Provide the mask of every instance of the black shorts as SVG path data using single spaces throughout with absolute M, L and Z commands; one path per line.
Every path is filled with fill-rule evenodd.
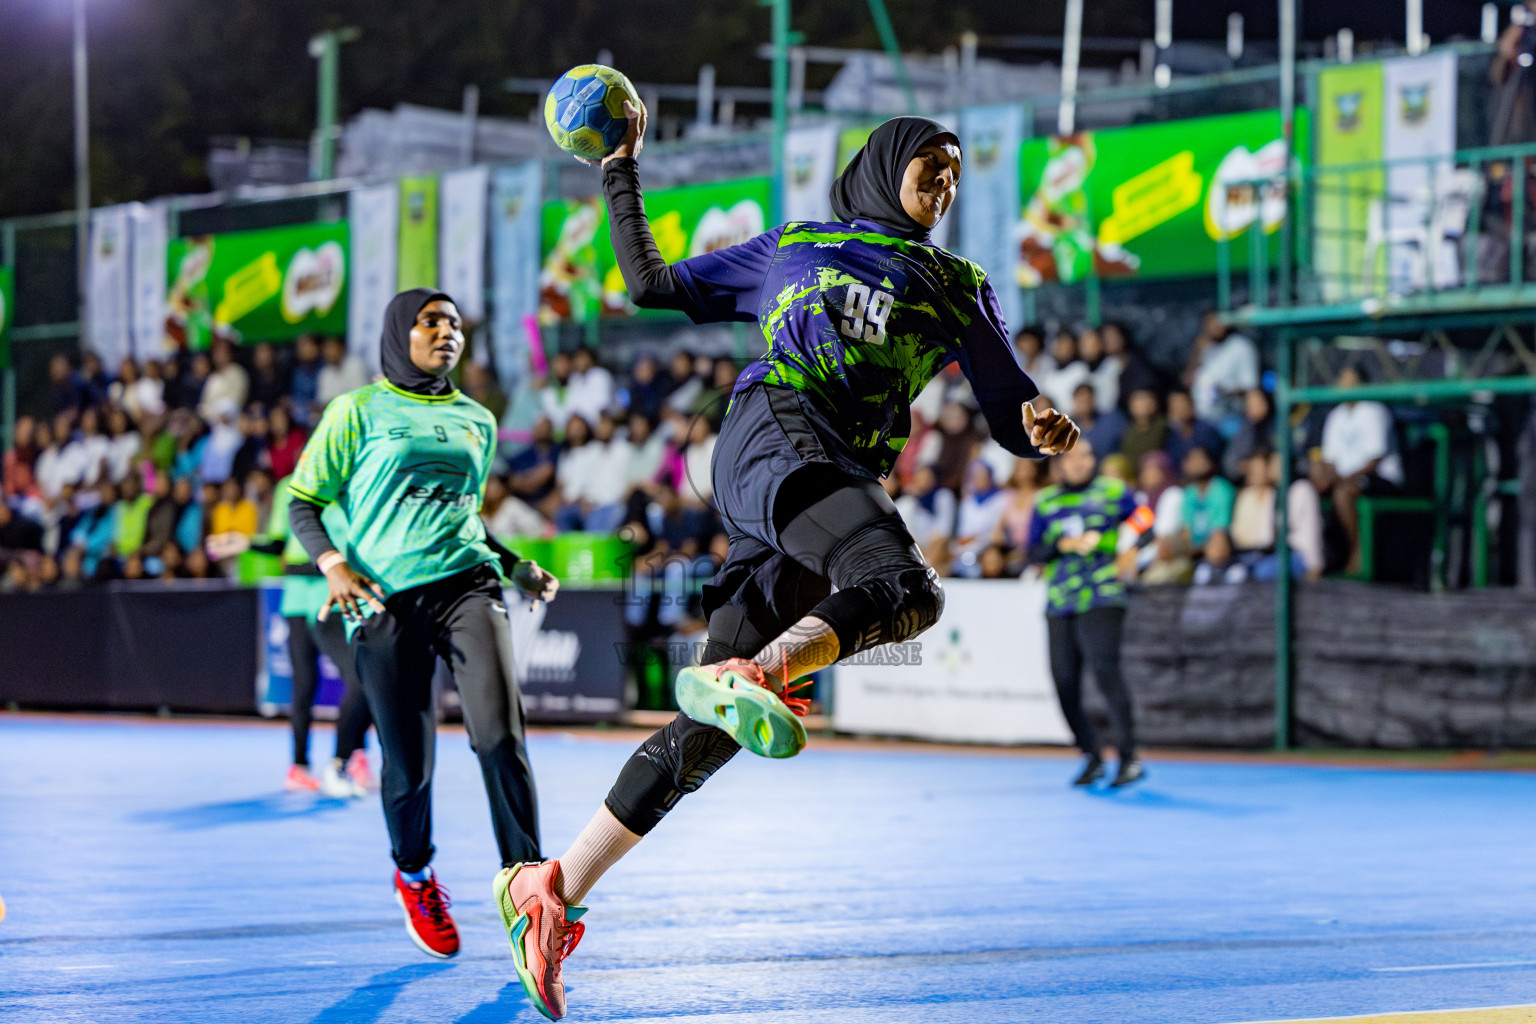
M 714 449 L 711 470 L 713 497 L 729 538 L 750 537 L 771 548 L 779 544 L 774 518 L 780 488 L 794 476 L 797 490 L 808 482 L 800 471 L 815 466 L 817 481 L 873 482 L 878 489 L 879 474 L 861 462 L 822 410 L 799 391 L 757 383 L 734 397 Z
M 869 576 L 925 565 L 918 548 L 874 471 L 860 464 L 820 411 L 799 392 L 758 384 L 736 397 L 716 446 L 712 468 L 714 497 L 731 542 L 726 562 L 703 589 L 703 608 L 706 616 L 731 603 L 769 637 L 800 618 L 830 594 L 833 586 L 847 586 Z M 851 569 L 836 558 L 847 542 L 861 536 L 859 565 Z

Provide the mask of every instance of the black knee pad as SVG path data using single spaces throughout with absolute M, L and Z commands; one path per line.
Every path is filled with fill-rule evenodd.
M 937 622 L 943 611 L 944 595 L 937 573 L 931 567 L 919 566 L 879 576 L 838 591 L 816 607 L 814 614 L 828 622 L 838 637 L 840 658 L 882 644 L 904 641 L 920 634 Z
M 740 749 L 739 745 L 722 731 L 694 720 L 681 713 L 642 743 L 625 765 L 605 801 L 605 805 L 626 828 L 638 835 L 646 835 L 684 795 L 694 792 Z

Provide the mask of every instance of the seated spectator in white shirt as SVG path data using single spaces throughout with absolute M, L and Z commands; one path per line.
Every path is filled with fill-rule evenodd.
M 34 430 L 34 442 L 39 451 L 33 466 L 33 473 L 39 493 L 46 499 L 57 498 L 71 482 L 67 477 L 67 468 L 62 453 L 66 438 L 56 434 L 47 422 L 39 421 Z M 67 431 L 67 417 L 62 414 L 55 421 L 61 421 Z
M 587 447 L 595 449 L 594 466 L 581 497 L 583 509 L 583 528 L 592 532 L 613 532 L 624 522 L 629 487 L 626 477 L 630 462 L 630 443 L 617 430 L 616 423 L 610 414 L 603 412 L 596 417 L 593 427 L 593 436 Z
M 1190 382 L 1190 389 L 1197 417 L 1208 422 L 1219 423 L 1230 415 L 1240 414 L 1242 393 L 1259 386 L 1261 376 L 1258 349 L 1250 339 L 1221 324 L 1216 313 L 1208 311 L 1203 322 L 1201 336 L 1197 341 L 1197 355 Z
M 127 477 L 132 470 L 142 447 L 141 435 L 131 424 L 127 415 L 121 408 L 112 407 L 107 414 L 108 424 L 109 448 L 107 455 L 107 466 L 111 481 L 118 483 Z
M 649 417 L 643 413 L 635 412 L 628 417 L 626 439 L 627 463 L 624 469 L 623 478 L 627 489 L 641 488 L 655 477 L 661 465 L 665 452 L 666 438 L 657 430 Z
M 111 447 L 109 439 L 101 433 L 99 415 L 96 409 L 88 408 L 81 414 L 79 429 L 75 436 L 63 449 L 65 482 L 91 487 L 108 478 L 106 462 L 110 454 Z
M 1056 409 L 1071 409 L 1072 396 L 1079 385 L 1089 381 L 1091 374 L 1089 367 L 1079 357 L 1077 338 L 1068 330 L 1063 329 L 1057 333 L 1052 345 L 1052 357 L 1056 365 L 1054 369 L 1035 379 L 1035 383 L 1048 398 Z
M 591 428 L 583 417 L 573 414 L 566 420 L 564 441 L 556 472 L 556 487 L 559 497 L 559 502 L 552 519 L 558 531 L 583 530 L 587 507 L 585 497 L 595 477 L 602 472 L 603 449 L 592 442 Z
M 1335 510 L 1349 538 L 1350 556 L 1346 572 L 1357 573 L 1362 565 L 1359 539 L 1358 500 L 1362 495 L 1394 492 L 1403 482 L 1401 461 L 1393 449 L 1393 418 L 1389 409 L 1378 401 L 1343 402 L 1330 411 L 1324 423 L 1321 450 L 1325 482 L 1329 482 Z M 1358 387 L 1361 382 L 1359 371 L 1348 365 L 1338 376 L 1337 386 L 1346 389 Z
M 954 575 L 971 578 L 978 577 L 982 571 L 979 562 L 981 553 L 991 542 L 1009 500 L 1008 492 L 996 485 L 990 465 L 978 458 L 969 468 L 956 515 L 952 552 L 951 571 Z
M 490 535 L 500 538 L 511 536 L 541 536 L 550 524 L 532 506 L 511 495 L 503 477 L 493 474 L 488 478 L 480 514 Z
M 573 370 L 571 355 L 558 351 L 550 359 L 547 373 L 535 381 L 535 393 L 538 400 L 540 413 L 558 427 L 567 423 L 571 415 L 577 414 L 570 404 L 569 391 Z
M 1090 372 L 1088 382 L 1093 386 L 1097 410 L 1102 414 L 1107 414 L 1115 410 L 1120 402 L 1119 388 L 1121 375 L 1125 361 L 1123 357 L 1108 354 L 1102 335 L 1097 329 L 1087 328 L 1080 333 L 1078 340 L 1078 355 Z M 1095 452 L 1114 451 L 1099 448 L 1095 446 Z
M 213 340 L 210 352 L 212 371 L 203 383 L 198 405 L 199 415 L 207 422 L 212 422 L 222 402 L 230 401 L 238 408 L 243 408 L 249 389 L 249 379 L 245 370 L 234 359 L 233 345 L 228 339 L 220 337 Z
M 611 407 L 614 401 L 615 387 L 612 375 L 608 370 L 597 364 L 592 349 L 584 347 L 577 349 L 571 358 L 571 368 L 566 395 L 566 407 L 569 412 L 582 416 L 594 425 L 600 414 Z
M 1319 494 L 1309 478 L 1303 475 L 1293 479 L 1288 492 L 1288 542 L 1293 554 L 1299 561 L 1294 570 L 1297 575 L 1304 575 L 1309 579 L 1319 579 L 1324 569 L 1324 527 Z M 1278 487 L 1280 481 L 1281 457 L 1277 451 L 1269 456 L 1268 474 L 1273 486 Z
M 1020 365 L 1029 376 L 1038 383 L 1044 376 L 1057 368 L 1056 360 L 1045 349 L 1043 334 L 1039 327 L 1030 325 L 1022 328 L 1016 333 L 1013 340 L 1016 356 Z
M 340 395 L 367 385 L 369 381 L 366 367 L 357 356 L 348 352 L 342 338 L 335 336 L 325 338 L 322 348 L 324 364 L 319 371 L 317 383 L 316 404 L 322 407 Z
M 943 572 L 948 560 L 948 542 L 954 531 L 956 500 L 952 491 L 939 485 L 937 472 L 932 465 L 921 464 L 915 470 L 909 483 L 895 503 L 898 511 L 928 562 Z

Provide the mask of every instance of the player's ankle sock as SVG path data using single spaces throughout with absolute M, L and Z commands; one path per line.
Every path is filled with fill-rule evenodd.
M 400 871 L 402 878 L 411 883 L 421 883 L 426 881 L 431 875 L 431 870 L 429 866 L 425 866 L 418 871 L 412 872 Z
M 561 858 L 557 887 L 560 896 L 568 904 L 579 904 L 602 875 L 636 845 L 642 837 L 629 830 L 603 805 Z

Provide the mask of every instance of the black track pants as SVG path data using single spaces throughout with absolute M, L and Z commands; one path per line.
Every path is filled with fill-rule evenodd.
M 1101 607 L 1077 614 L 1047 617 L 1051 669 L 1061 706 L 1079 748 L 1086 753 L 1098 753 L 1100 748 L 1096 731 L 1083 706 L 1082 674 L 1085 663 L 1092 668 L 1097 683 L 1106 700 L 1121 759 L 1134 755 L 1136 749 L 1132 704 L 1121 673 L 1121 639 L 1126 610 L 1119 607 Z
M 294 764 L 308 765 L 308 743 L 312 717 L 312 708 L 319 685 L 319 654 L 323 653 L 335 664 L 345 684 L 345 691 L 338 710 L 335 757 L 345 762 L 355 751 L 363 747 L 371 719 L 366 699 L 358 679 L 351 650 L 347 642 L 344 625 L 338 615 L 321 622 L 303 617 L 288 617 L 288 644 L 291 666 L 293 694 L 291 720 L 293 735 Z
M 436 733 L 432 686 L 436 658 L 443 657 L 454 675 L 472 748 L 480 762 L 499 851 L 504 866 L 540 859 L 535 786 L 525 747 L 523 710 L 513 671 L 510 631 L 499 578 L 489 564 L 391 596 L 384 613 L 369 617 L 354 637 L 357 665 L 383 751 L 382 800 L 396 864 L 403 871 L 418 871 L 431 860 L 431 787 Z

